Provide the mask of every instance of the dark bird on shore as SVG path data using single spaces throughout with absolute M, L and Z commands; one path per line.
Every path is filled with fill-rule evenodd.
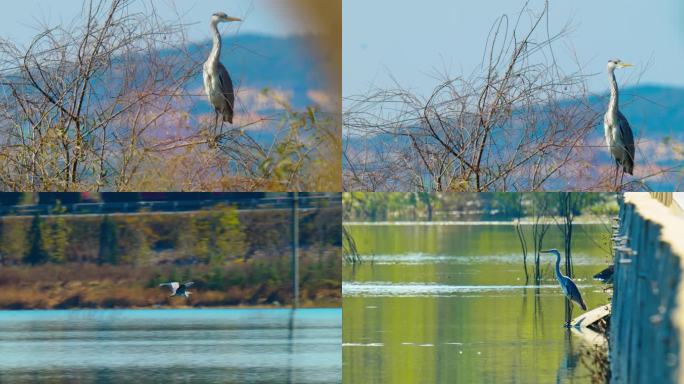
M 562 274 L 560 270 L 560 261 L 561 257 L 560 252 L 556 249 L 549 249 L 551 250 L 541 251 L 541 253 L 555 254 L 557 258 L 555 267 L 555 271 L 556 277 L 560 285 L 563 292 L 568 299 L 580 306 L 583 310 L 587 311 L 587 307 L 585 303 L 579 290 L 574 282 L 568 277 Z
M 170 282 L 168 283 L 163 283 L 159 285 L 160 287 L 164 286 L 168 286 L 170 289 L 172 294 L 168 297 L 180 296 L 184 296 L 188 299 L 191 293 L 187 289 L 195 283 L 191 282 L 187 282 L 181 285 L 179 282 Z
M 605 269 L 593 276 L 594 279 L 601 281 L 605 283 L 612 283 L 613 279 L 614 269 L 614 265 L 610 265 Z

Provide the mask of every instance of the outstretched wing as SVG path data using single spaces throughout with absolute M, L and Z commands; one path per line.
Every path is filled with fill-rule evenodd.
M 618 110 L 618 125 L 623 145 L 626 150 L 629 157 L 629 162 L 631 165 L 629 169 L 633 168 L 635 153 L 635 147 L 633 133 L 630 125 L 628 121 L 624 115 Z
M 191 286 L 195 283 L 193 282 L 187 282 L 183 284 L 186 288 Z
M 574 282 L 570 279 L 564 276 L 565 284 L 567 290 L 567 294 L 569 299 L 576 302 L 584 310 L 588 309 L 583 299 L 579 290 Z
M 235 97 L 233 83 L 231 78 L 228 72 L 222 63 L 218 63 L 218 76 L 220 84 L 222 94 L 226 103 L 226 106 L 224 116 L 232 123 L 234 112 L 234 107 Z
M 168 283 L 163 283 L 159 285 L 160 287 L 163 286 L 168 286 L 173 294 L 177 291 L 180 285 L 178 282 L 172 282 Z

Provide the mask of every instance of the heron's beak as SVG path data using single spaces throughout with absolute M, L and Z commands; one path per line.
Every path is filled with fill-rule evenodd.
M 553 253 L 549 250 L 541 250 L 540 253 Z
M 234 17 L 229 17 L 231 16 L 227 17 L 224 20 L 228 22 L 241 22 L 242 20 L 242 19 Z
M 626 68 L 635 66 L 633 64 L 625 63 L 619 63 L 617 66 L 620 68 Z

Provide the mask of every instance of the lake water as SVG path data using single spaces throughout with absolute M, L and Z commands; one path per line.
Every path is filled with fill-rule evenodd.
M 203 382 L 242 383 L 341 383 L 341 332 L 342 313 L 340 309 L 301 309 L 294 312 L 287 309 L 212 309 L 166 310 L 147 310 L 6 311 L 0 312 L 0 382 L 45 383 Z
M 343 272 L 343 371 L 345 383 L 553 383 L 589 383 L 589 371 L 580 358 L 583 342 L 563 327 L 565 320 L 565 300 L 553 274 L 554 257 L 546 255 L 542 262 L 543 278 L 539 287 L 534 287 L 533 279 L 526 285 L 519 242 L 513 225 L 500 225 L 352 225 L 350 229 L 364 263 L 355 265 L 345 264 Z M 610 231 L 606 225 L 576 225 L 573 236 L 573 258 L 575 278 L 589 309 L 609 301 L 601 283 L 593 280 L 592 276 L 607 266 L 610 258 L 608 248 Z M 544 247 L 563 249 L 562 237 L 554 225 L 544 240 Z M 575 306 L 573 317 L 582 311 Z

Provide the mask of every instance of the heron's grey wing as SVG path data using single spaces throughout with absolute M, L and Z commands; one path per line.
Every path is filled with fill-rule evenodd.
M 570 279 L 566 277 L 565 278 L 565 284 L 567 289 L 568 295 L 570 299 L 576 301 L 582 308 L 586 310 L 586 305 L 584 302 L 580 292 L 575 283 Z
M 193 282 L 187 282 L 185 283 L 184 284 L 184 285 L 186 288 L 191 286 L 195 283 Z
M 181 285 L 177 282 L 172 282 L 168 283 L 163 283 L 159 285 L 160 287 L 163 286 L 168 286 L 173 294 L 174 293 L 175 293 L 179 287 Z
M 618 124 L 620 131 L 621 136 L 623 140 L 623 144 L 629 155 L 632 162 L 634 162 L 635 150 L 634 139 L 632 130 L 630 125 L 627 119 L 622 113 L 618 111 Z
M 235 99 L 233 83 L 231 78 L 228 72 L 222 63 L 218 63 L 218 75 L 220 83 L 222 93 L 227 103 L 227 105 L 231 113 L 234 111 L 234 103 Z

